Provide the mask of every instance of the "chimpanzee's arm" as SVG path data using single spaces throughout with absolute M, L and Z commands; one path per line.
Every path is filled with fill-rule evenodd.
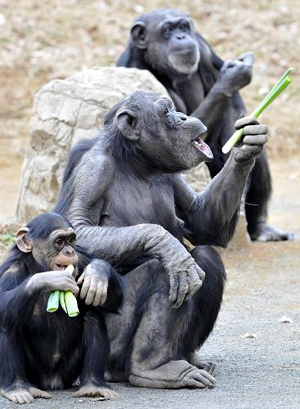
M 65 215 L 73 225 L 77 233 L 77 243 L 98 258 L 106 260 L 116 266 L 120 265 L 126 260 L 131 260 L 146 254 L 159 259 L 170 277 L 170 300 L 176 304 L 177 296 L 173 296 L 173 289 L 176 288 L 176 294 L 187 294 L 191 296 L 200 288 L 204 274 L 200 268 L 182 244 L 171 234 L 160 225 L 152 224 L 141 224 L 123 227 L 107 227 L 99 226 L 105 202 L 109 196 L 109 190 L 114 181 L 114 169 L 109 157 L 103 158 L 95 152 L 90 152 L 78 165 L 72 185 L 73 192 L 68 191 L 73 200 Z M 180 271 L 186 273 L 186 279 L 189 284 L 188 286 L 183 282 L 177 293 L 178 285 L 178 280 L 177 276 Z M 65 187 L 62 186 L 62 193 Z
M 29 291 L 27 288 L 30 278 L 25 276 L 21 273 L 20 273 L 18 265 L 13 264 L 1 275 L 0 282 L 0 324 L 2 328 L 7 329 L 21 322 L 25 322 L 33 312 L 34 306 L 38 299 L 39 293 Z
M 176 176 L 174 185 L 175 201 L 179 217 L 185 221 L 184 235 L 193 245 L 216 245 L 225 247 L 232 236 L 234 232 L 238 218 L 240 203 L 247 177 L 251 168 L 255 162 L 253 160 L 245 164 L 236 163 L 232 154 L 221 172 L 216 176 L 203 192 L 197 194 L 189 187 L 180 175 Z
M 219 245 L 225 247 L 232 236 L 238 219 L 239 206 L 248 175 L 254 164 L 255 158 L 263 152 L 263 147 L 267 140 L 267 135 L 268 129 L 266 125 L 259 124 L 257 120 L 251 117 L 246 117 L 236 121 L 236 129 L 243 129 L 243 142 L 241 146 L 233 149 L 230 157 L 223 168 L 203 192 L 197 194 L 190 188 L 187 185 L 180 176 L 176 176 L 174 183 L 175 204 L 178 210 L 179 216 L 186 222 L 184 236 L 190 240 L 194 245 L 203 244 Z
M 22 259 L 12 264 L 0 275 L 0 324 L 5 330 L 26 321 L 32 314 L 41 292 L 46 291 L 50 292 L 54 290 L 71 291 L 77 294 L 78 290 L 76 283 L 69 273 L 64 271 L 52 271 L 33 274 L 35 273 L 30 271 Z

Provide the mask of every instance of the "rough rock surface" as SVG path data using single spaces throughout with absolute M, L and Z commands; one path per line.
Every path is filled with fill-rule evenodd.
M 101 126 L 104 116 L 112 106 L 131 93 L 138 90 L 154 91 L 167 94 L 165 88 L 148 72 L 135 69 L 100 67 L 97 67 L 83 71 L 64 80 L 54 80 L 44 86 L 35 96 L 32 120 L 30 124 L 30 146 L 24 159 L 20 192 L 17 209 L 17 220 L 22 223 L 27 221 L 42 211 L 48 211 L 52 209 L 56 201 L 58 194 L 67 155 L 73 145 L 81 139 L 91 137 Z

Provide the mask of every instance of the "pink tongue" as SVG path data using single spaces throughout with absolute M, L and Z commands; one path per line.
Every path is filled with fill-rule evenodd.
M 211 151 L 209 147 L 203 142 L 201 142 L 200 146 L 200 150 L 207 154 L 209 156 L 211 156 Z

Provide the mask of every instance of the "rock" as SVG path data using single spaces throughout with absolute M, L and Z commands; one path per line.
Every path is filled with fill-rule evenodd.
M 53 209 L 57 199 L 67 156 L 71 147 L 81 139 L 92 137 L 102 124 L 103 118 L 110 108 L 128 95 L 138 90 L 154 91 L 167 95 L 166 90 L 149 72 L 136 69 L 100 67 L 96 67 L 83 71 L 64 80 L 54 80 L 44 86 L 35 96 L 32 120 L 30 124 L 30 147 L 26 154 L 23 165 L 22 179 L 17 209 L 17 221 L 23 223 L 28 221 L 39 213 Z

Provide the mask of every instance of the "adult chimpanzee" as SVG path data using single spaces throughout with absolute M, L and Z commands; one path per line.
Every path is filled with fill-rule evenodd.
M 55 210 L 69 217 L 77 232 L 79 244 L 98 257 L 104 258 L 125 274 L 126 286 L 121 314 L 117 316 L 108 315 L 106 320 L 111 349 L 107 379 L 114 380 L 128 379 L 133 385 L 158 388 L 204 387 L 213 385 L 215 380 L 210 373 L 210 365 L 199 361 L 195 353 L 208 336 L 214 325 L 221 303 L 225 273 L 222 262 L 217 252 L 210 245 L 226 245 L 234 231 L 238 217 L 240 201 L 248 175 L 254 163 L 254 158 L 261 153 L 266 139 L 267 127 L 248 117 L 238 121 L 236 125 L 244 129 L 244 138 L 242 146 L 233 150 L 231 156 L 222 170 L 202 193 L 196 194 L 184 181 L 179 172 L 190 168 L 213 158 L 210 148 L 199 138 L 207 130 L 200 120 L 175 111 L 170 100 L 155 93 L 137 92 L 112 108 L 106 116 L 104 129 L 96 138 L 79 143 L 71 152 L 65 172 L 59 200 Z M 183 244 L 184 236 L 195 246 L 191 254 Z
M 31 220 L 26 227 L 20 229 L 17 234 L 16 242 L 0 269 L 0 389 L 3 396 L 16 403 L 27 403 L 38 397 L 43 398 L 51 397 L 45 390 L 69 388 L 76 379 L 80 376 L 80 387 L 74 396 L 100 396 L 108 399 L 116 394 L 108 388 L 104 378 L 109 348 L 105 323 L 102 310 L 117 312 L 122 300 L 122 279 L 106 261 L 93 259 L 80 248 L 74 247 L 76 235 L 70 223 L 63 216 L 52 213 L 44 213 Z M 80 293 L 79 307 L 80 313 L 77 317 L 69 318 L 62 309 L 52 314 L 45 312 L 49 293 L 54 290 L 71 291 L 76 294 Z M 70 264 L 75 266 L 76 277 L 63 270 Z
M 143 15 L 138 18 L 131 29 L 131 37 L 125 51 L 118 60 L 117 66 L 134 67 L 148 70 L 165 86 L 174 102 L 177 110 L 200 119 L 208 128 L 206 139 L 214 155 L 214 159 L 208 165 L 212 178 L 216 175 L 224 165 L 230 155 L 223 155 L 221 148 L 233 133 L 235 121 L 245 112 L 245 107 L 238 91 L 251 81 L 253 60 L 253 53 L 247 53 L 233 61 L 223 62 L 213 51 L 200 34 L 198 34 L 190 17 L 175 10 L 157 10 Z M 245 211 L 248 224 L 248 231 L 252 240 L 265 241 L 290 240 L 294 236 L 271 226 L 266 223 L 268 201 L 271 194 L 271 178 L 266 155 L 264 151 L 253 168 L 245 198 Z

